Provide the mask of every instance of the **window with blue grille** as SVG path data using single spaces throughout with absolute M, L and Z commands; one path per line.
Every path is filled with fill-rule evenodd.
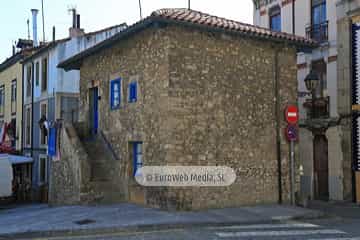
M 110 83 L 110 102 L 111 110 L 114 110 L 120 108 L 121 98 L 121 78 L 113 80 Z
M 135 176 L 137 172 L 143 165 L 143 157 L 142 146 L 142 142 L 135 142 L 131 145 L 133 145 L 133 165 L 134 163 L 133 170 L 133 175 Z
M 128 98 L 129 102 L 136 102 L 137 100 L 137 82 L 132 82 L 129 84 L 128 93 Z

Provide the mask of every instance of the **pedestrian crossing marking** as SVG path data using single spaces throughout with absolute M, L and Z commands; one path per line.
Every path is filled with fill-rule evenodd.
M 323 239 L 325 238 L 319 239 L 320 238 L 316 239 L 307 239 L 310 240 L 360 240 L 360 237 L 346 237 L 344 238 L 327 238 Z
M 240 237 L 248 237 L 277 236 L 296 236 L 313 235 L 320 234 L 318 235 L 325 234 L 347 234 L 344 232 L 339 230 L 325 229 L 322 229 L 318 230 L 295 230 L 283 231 L 285 230 L 279 231 L 263 231 L 243 232 L 216 232 L 216 235 L 221 238 Z
M 286 224 L 267 224 L 247 225 L 240 225 L 232 226 L 214 227 L 210 227 L 207 229 L 266 229 L 285 228 L 317 228 L 320 226 L 318 225 L 307 223 L 288 223 Z

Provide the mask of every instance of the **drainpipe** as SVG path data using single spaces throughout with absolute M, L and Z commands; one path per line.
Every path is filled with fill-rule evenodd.
M 275 112 L 276 122 L 275 126 L 276 134 L 276 150 L 277 156 L 278 178 L 278 201 L 281 205 L 283 201 L 282 196 L 282 174 L 281 153 L 281 145 L 280 124 L 281 126 L 280 119 L 280 105 L 279 84 L 279 74 L 278 59 L 279 51 L 277 47 L 275 45 L 274 50 L 275 50 L 274 59 L 274 88 L 275 94 L 274 92 L 275 98 Z
M 34 62 L 32 59 L 32 68 L 31 75 L 32 73 L 31 84 L 31 100 L 32 98 L 31 107 L 31 120 L 32 118 L 31 125 L 31 157 L 33 157 L 34 140 L 33 135 L 34 137 L 34 73 L 35 75 L 34 66 Z
M 292 32 L 295 36 L 295 4 L 296 0 L 293 0 L 292 7 Z
M 23 63 L 22 68 L 22 94 L 21 98 L 22 100 L 21 107 L 22 105 L 22 110 L 21 127 L 21 151 L 23 155 L 24 145 L 24 125 L 25 127 L 24 120 L 24 91 L 25 93 L 24 88 L 24 74 L 25 70 L 24 72 L 25 65 Z

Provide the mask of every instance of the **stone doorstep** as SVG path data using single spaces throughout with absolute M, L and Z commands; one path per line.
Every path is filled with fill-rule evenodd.
M 267 224 L 278 224 L 293 220 L 296 221 L 304 220 L 319 219 L 329 217 L 325 213 L 318 211 L 312 211 L 304 215 L 282 218 L 272 218 L 255 220 L 229 221 L 220 222 L 212 220 L 202 222 L 192 221 L 181 223 L 174 223 L 140 224 L 136 224 L 131 226 L 107 227 L 85 228 L 62 230 L 38 231 L 31 231 L 12 234 L 0 234 L 0 240 L 5 239 L 49 238 L 52 237 L 70 237 L 72 236 L 97 235 L 105 236 L 103 235 L 122 234 L 128 234 L 145 232 L 156 231 L 163 231 L 173 229 L 182 229 L 186 228 L 189 229 L 209 227 L 223 227 L 235 225 L 244 225 Z

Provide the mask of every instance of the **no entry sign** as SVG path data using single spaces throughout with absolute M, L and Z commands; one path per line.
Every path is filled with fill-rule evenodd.
M 285 115 L 286 121 L 290 124 L 295 124 L 297 123 L 299 118 L 298 114 L 298 110 L 297 106 L 293 105 L 291 105 L 287 107 L 285 111 Z

